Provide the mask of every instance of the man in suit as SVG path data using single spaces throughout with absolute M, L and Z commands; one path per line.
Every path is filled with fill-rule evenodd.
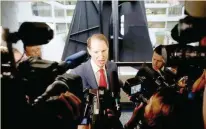
M 110 78 L 113 71 L 117 72 L 117 66 L 115 63 L 108 61 L 109 44 L 107 38 L 102 34 L 93 34 L 87 41 L 87 48 L 88 52 L 91 57 L 88 61 L 82 64 L 71 71 L 72 74 L 76 74 L 80 76 L 81 76 L 83 83 L 83 87 L 86 88 L 92 89 L 96 89 L 100 86 L 102 86 L 110 90 L 111 88 L 111 82 Z M 118 89 L 120 89 L 119 86 Z
M 72 74 L 75 74 L 81 76 L 83 84 L 83 88 L 94 89 L 98 89 L 98 87 L 102 87 L 106 88 L 109 92 L 109 94 L 112 89 L 112 82 L 116 80 L 111 80 L 113 72 L 117 72 L 117 66 L 115 63 L 108 61 L 109 48 L 109 44 L 107 38 L 102 34 L 93 34 L 87 41 L 87 48 L 88 52 L 91 57 L 88 61 L 80 65 L 71 71 Z M 111 123 L 111 120 L 117 120 L 118 122 L 114 125 L 111 125 L 114 123 L 108 124 L 104 124 L 104 128 L 107 128 L 107 126 L 115 126 L 119 129 L 122 128 L 122 124 L 118 120 L 120 116 L 120 109 L 119 111 L 114 108 L 107 108 L 106 110 L 109 118 L 115 118 L 112 116 L 117 116 L 116 119 L 108 119 Z M 114 88 L 115 86 L 115 92 L 118 94 L 117 98 L 120 98 L 119 94 L 120 90 L 119 82 L 117 79 L 117 85 L 113 85 Z M 109 102 L 108 98 L 106 101 Z

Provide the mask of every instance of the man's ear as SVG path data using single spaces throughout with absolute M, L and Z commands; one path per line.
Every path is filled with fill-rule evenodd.
M 90 48 L 87 47 L 87 50 L 90 56 L 91 56 L 91 52 Z

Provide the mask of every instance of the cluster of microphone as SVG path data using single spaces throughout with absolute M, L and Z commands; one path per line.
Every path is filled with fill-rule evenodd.
M 84 90 L 85 104 L 84 113 L 81 125 L 86 125 L 91 124 L 91 128 L 94 129 L 98 128 L 99 129 L 104 128 L 108 126 L 110 126 L 110 128 L 116 128 L 117 125 L 115 121 L 118 121 L 121 113 L 120 98 L 120 90 L 119 92 L 120 86 L 118 76 L 116 71 L 113 71 L 111 74 L 109 79 L 111 80 L 110 88 L 109 90 L 104 87 L 99 86 L 98 89 L 86 89 Z M 108 121 L 113 121 L 113 124 L 108 124 Z M 110 113 L 108 110 L 108 109 L 112 111 Z

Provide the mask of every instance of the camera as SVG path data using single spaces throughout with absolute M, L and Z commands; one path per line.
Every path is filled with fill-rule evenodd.
M 77 66 L 85 60 L 87 56 L 85 52 L 78 53 L 71 56 L 66 60 L 62 62 L 58 63 L 53 61 L 43 60 L 38 57 L 29 57 L 26 59 L 19 62 L 15 62 L 14 55 L 12 47 L 12 43 L 16 43 L 19 39 L 23 41 L 24 47 L 29 46 L 40 45 L 48 43 L 53 37 L 53 30 L 45 23 L 39 23 L 25 22 L 21 24 L 18 32 L 10 33 L 8 29 L 7 29 L 3 39 L 7 42 L 7 51 L 3 55 L 4 61 L 1 65 L 2 70 L 1 73 L 2 87 L 3 95 L 2 93 L 4 114 L 3 115 L 4 123 L 3 128 L 12 129 L 24 128 L 28 128 L 35 120 L 35 124 L 32 128 L 70 128 L 74 123 L 70 123 L 66 122 L 66 118 L 72 119 L 74 114 L 65 114 L 65 112 L 70 112 L 66 105 L 63 104 L 59 98 L 60 94 L 64 93 L 68 91 L 74 94 L 75 97 L 82 99 L 82 87 L 81 77 L 68 74 L 64 73 L 69 69 Z M 64 118 L 57 118 L 58 113 L 62 113 L 67 117 Z M 72 100 L 67 100 L 70 102 L 65 102 L 66 104 L 70 104 Z M 65 110 L 59 108 L 59 106 L 65 108 Z M 52 108 L 51 107 L 52 105 L 56 105 Z M 73 108 L 74 104 L 70 106 Z M 1 48 L 1 53 L 3 52 Z M 46 105 L 48 106 L 41 106 Z
M 156 92 L 162 89 L 163 88 L 168 88 L 177 89 L 178 85 L 177 87 L 176 81 L 175 79 L 169 76 L 168 78 L 166 75 L 160 74 L 157 72 L 156 72 L 151 68 L 146 65 L 144 65 L 140 68 L 141 72 L 141 73 L 145 73 L 141 75 L 137 74 L 134 78 L 127 79 L 122 89 L 130 96 L 130 100 L 136 104 L 137 103 L 144 102 L 142 103 L 147 103 L 147 100 Z
M 122 88 L 124 91 L 125 92 L 130 96 L 130 100 L 136 105 L 140 103 L 140 102 L 147 103 L 148 98 L 144 95 L 147 94 L 147 89 L 144 89 L 146 88 L 142 86 L 142 82 L 143 83 L 145 78 L 144 77 L 140 78 L 142 77 L 136 77 L 134 78 L 127 79 L 123 87 Z
M 205 40 L 206 36 L 206 19 L 204 16 L 203 18 L 199 17 L 187 16 L 184 18 L 179 20 L 179 23 L 171 30 L 171 34 L 172 38 L 178 42 L 178 44 L 169 45 L 165 45 L 162 49 L 162 55 L 164 59 L 167 66 L 174 66 L 183 65 L 187 66 L 191 65 L 198 66 L 204 68 L 206 68 L 206 46 L 203 44 L 206 44 Z M 195 46 L 187 45 L 188 43 L 199 42 L 199 46 Z
M 174 66 L 183 65 L 187 66 L 190 65 L 199 66 L 203 68 L 206 68 L 206 46 L 196 46 L 184 45 L 176 44 L 174 45 L 169 45 L 163 46 L 162 51 L 162 55 L 165 61 L 167 66 Z
M 2 39 L 6 41 L 7 45 L 7 52 L 3 55 L 6 59 L 2 65 L 1 64 L 3 71 L 2 69 L 1 75 L 4 76 L 3 72 L 9 73 L 10 77 L 15 76 L 16 76 L 17 72 L 15 58 L 14 60 L 14 55 L 13 51 L 12 46 L 13 43 L 17 43 L 17 41 L 22 40 L 23 42 L 24 48 L 27 46 L 31 46 L 47 44 L 53 37 L 53 31 L 46 23 L 36 22 L 25 22 L 20 25 L 18 32 L 9 33 L 9 29 L 3 29 Z M 20 58 L 23 58 L 23 54 L 22 57 Z M 1 52 L 2 54 L 2 49 Z

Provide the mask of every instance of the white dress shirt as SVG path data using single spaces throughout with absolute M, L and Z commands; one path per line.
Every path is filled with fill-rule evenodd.
M 99 71 L 100 69 L 95 63 L 91 58 L 91 64 L 96 80 L 96 81 L 99 87 L 100 73 Z M 104 74 L 106 78 L 107 88 L 108 90 L 108 82 L 106 70 L 104 65 L 103 70 L 104 68 Z

